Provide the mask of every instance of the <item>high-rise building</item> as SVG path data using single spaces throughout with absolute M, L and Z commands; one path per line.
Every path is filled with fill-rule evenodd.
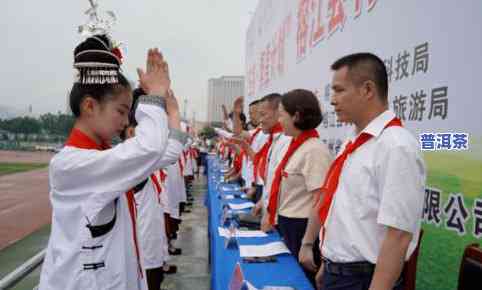
M 219 78 L 213 78 L 209 79 L 208 84 L 208 116 L 207 118 L 208 122 L 221 122 L 223 119 L 222 105 L 225 104 L 229 111 L 236 97 L 244 95 L 244 76 L 223 76 Z

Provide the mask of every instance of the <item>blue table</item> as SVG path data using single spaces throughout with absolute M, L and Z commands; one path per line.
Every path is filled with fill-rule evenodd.
M 314 290 L 295 258 L 291 255 L 286 254 L 277 256 L 277 261 L 274 263 L 244 263 L 240 257 L 238 249 L 224 249 L 225 239 L 219 236 L 218 231 L 223 204 L 227 202 L 218 198 L 217 181 L 221 174 L 219 168 L 219 161 L 213 156 L 208 156 L 208 191 L 205 202 L 209 212 L 209 220 L 208 233 L 210 241 L 211 283 L 211 289 L 218 290 L 227 290 L 236 263 L 239 262 L 242 270 L 246 279 L 256 287 L 260 289 L 267 285 L 276 286 L 290 286 L 298 290 Z M 280 241 L 280 236 L 276 233 L 270 233 L 268 237 L 258 238 L 238 238 L 239 245 L 244 245 L 263 244 L 274 241 Z M 233 203 L 242 203 L 242 199 L 228 200 Z

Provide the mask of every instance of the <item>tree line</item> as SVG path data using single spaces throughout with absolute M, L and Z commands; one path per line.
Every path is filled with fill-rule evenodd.
M 61 136 L 68 136 L 74 124 L 74 117 L 68 114 L 64 114 L 60 113 L 54 114 L 50 113 L 44 114 L 37 118 L 29 117 L 19 117 L 8 119 L 0 119 L 0 129 L 15 134 L 23 134 L 27 135 L 36 134 L 47 134 Z

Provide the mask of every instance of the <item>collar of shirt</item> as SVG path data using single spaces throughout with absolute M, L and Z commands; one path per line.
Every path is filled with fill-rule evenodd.
M 367 133 L 375 137 L 376 138 L 381 134 L 387 124 L 395 117 L 396 117 L 394 113 L 390 110 L 386 110 L 386 111 L 379 115 L 374 119 L 358 134 L 357 133 L 356 135 L 355 130 L 352 135 L 349 139 L 351 140 L 355 140 L 359 135 L 363 133 Z
M 66 146 L 70 146 L 79 148 L 84 149 L 91 149 L 102 150 L 109 149 L 110 145 L 106 143 L 98 144 L 90 137 L 82 131 L 80 129 L 74 128 L 73 128 L 65 144 Z

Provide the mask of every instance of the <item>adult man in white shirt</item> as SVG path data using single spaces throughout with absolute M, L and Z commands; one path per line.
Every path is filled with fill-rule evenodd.
M 274 177 L 274 172 L 277 166 L 283 157 L 288 147 L 291 140 L 291 137 L 284 135 L 279 121 L 279 113 L 278 109 L 281 99 L 281 95 L 277 94 L 271 94 L 264 97 L 261 101 L 259 105 L 260 122 L 262 130 L 268 137 L 257 154 L 258 155 L 262 155 L 255 166 L 257 169 L 257 177 L 264 182 L 263 191 L 261 199 L 257 203 L 254 210 L 255 214 L 263 213 L 261 228 L 264 231 L 269 231 L 272 227 L 267 218 L 266 213 L 269 198 L 269 194 L 271 187 L 271 183 Z M 263 153 L 263 147 L 266 152 Z
M 332 83 L 333 94 L 331 100 L 339 121 L 354 124 L 355 134 L 344 147 L 343 151 L 334 162 L 341 166 L 338 171 L 330 169 L 322 189 L 322 197 L 320 218 L 324 228 L 322 238 L 322 254 L 324 258 L 324 265 L 318 274 L 317 285 L 323 289 L 368 289 L 372 290 L 403 289 L 402 271 L 406 260 L 411 256 L 418 242 L 422 212 L 426 172 L 417 140 L 404 128 L 392 112 L 388 110 L 388 83 L 385 65 L 377 56 L 367 53 L 359 53 L 343 57 L 330 66 L 334 72 Z M 331 204 L 328 197 L 333 192 Z
M 243 110 L 244 97 L 238 97 L 234 103 L 233 109 L 234 131 L 235 135 L 241 137 L 239 143 L 245 154 L 243 156 L 242 163 L 241 176 L 244 181 L 244 185 L 247 190 L 249 196 L 253 198 L 257 201 L 261 195 L 262 191 L 262 183 L 259 178 L 255 178 L 253 161 L 256 154 L 267 141 L 268 135 L 263 132 L 259 122 L 260 116 L 260 109 L 262 100 L 255 100 L 249 104 L 249 116 L 250 120 L 249 123 L 253 128 L 248 131 L 244 130 L 240 116 Z

